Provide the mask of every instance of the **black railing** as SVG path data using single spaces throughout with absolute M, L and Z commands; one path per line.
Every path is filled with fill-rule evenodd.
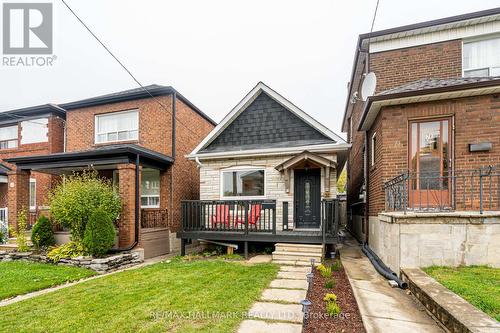
M 253 232 L 267 232 L 276 233 L 276 201 L 272 200 L 225 200 L 221 201 L 199 200 L 192 200 L 190 201 L 182 201 L 182 227 L 183 231 L 213 231 L 242 232 L 246 233 Z
M 141 228 L 164 228 L 168 227 L 168 209 L 150 208 L 142 208 L 141 211 Z
M 478 211 L 482 213 L 486 210 L 500 210 L 500 167 L 489 166 L 473 170 L 452 170 L 448 172 L 405 172 L 388 181 L 384 184 L 385 196 L 385 211 L 453 211 L 457 210 L 472 211 Z
M 326 237 L 335 236 L 337 235 L 338 231 L 340 217 L 339 216 L 339 203 L 338 199 L 324 199 L 321 203 L 321 230 L 324 243 L 326 241 Z

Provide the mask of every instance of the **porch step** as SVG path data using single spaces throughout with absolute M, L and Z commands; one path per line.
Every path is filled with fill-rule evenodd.
M 310 266 L 310 262 L 303 261 L 287 260 L 273 260 L 273 263 L 283 266 L 299 266 L 308 267 Z
M 275 250 L 279 252 L 296 252 L 315 253 L 319 255 L 323 254 L 323 245 L 305 244 L 281 243 L 278 243 L 276 244 L 275 245 Z
M 0 244 L 0 251 L 12 252 L 16 250 L 17 250 L 17 244 L 11 244 L 8 243 L 4 244 Z
M 322 255 L 317 253 L 299 252 L 288 252 L 274 251 L 272 255 L 273 259 L 273 261 L 278 260 L 292 261 L 299 262 L 303 262 L 309 264 L 310 264 L 311 259 L 315 259 L 317 263 L 318 262 L 321 262 L 322 256 Z

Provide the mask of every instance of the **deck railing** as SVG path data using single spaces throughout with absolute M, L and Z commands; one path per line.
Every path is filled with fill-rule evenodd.
M 199 200 L 191 200 L 189 201 L 182 201 L 182 227 L 183 231 L 211 231 L 242 232 L 246 233 L 253 232 L 267 232 L 276 233 L 276 202 L 273 200 L 227 200 L 221 201 Z
M 141 211 L 141 228 L 168 228 L 168 209 L 144 208 Z
M 489 166 L 471 170 L 452 170 L 448 172 L 422 172 L 418 173 L 407 171 L 384 183 L 385 197 L 385 211 L 426 211 L 431 212 L 463 210 L 484 212 L 485 211 L 500 210 L 500 167 Z

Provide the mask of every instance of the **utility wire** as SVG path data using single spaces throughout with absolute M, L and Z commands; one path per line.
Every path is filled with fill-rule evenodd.
M 371 26 L 370 33 L 373 32 L 374 25 L 378 10 L 379 5 L 379 1 L 381 0 L 377 0 L 375 9 L 373 17 Z
M 127 73 L 140 87 L 143 90 L 161 106 L 166 112 L 171 112 L 163 103 L 150 93 L 150 91 L 145 87 L 140 82 L 132 73 L 118 58 L 98 37 L 85 23 L 76 13 L 66 2 L 65 0 L 61 0 L 62 2 L 72 14 L 83 26 L 98 42 L 114 59 Z M 194 132 L 190 127 L 185 124 L 176 117 L 175 116 L 176 121 L 183 126 L 193 134 L 198 135 L 198 133 Z

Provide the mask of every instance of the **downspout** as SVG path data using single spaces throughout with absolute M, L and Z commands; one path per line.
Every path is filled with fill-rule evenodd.
M 195 157 L 195 161 L 197 164 L 198 168 L 200 168 L 204 167 L 204 166 L 199 159 L 199 157 L 197 156 Z
M 369 229 L 370 231 L 369 224 L 369 174 L 368 167 L 369 169 L 368 153 L 369 149 L 368 144 L 368 132 L 366 131 L 363 133 L 365 134 L 364 138 L 365 143 L 364 156 L 364 171 L 365 193 L 365 202 L 364 207 L 366 231 L 365 240 L 365 244 L 369 245 Z
M 176 93 L 175 90 L 172 96 L 172 136 L 171 141 L 172 139 L 171 148 L 171 152 L 173 160 L 173 163 L 175 163 L 176 153 L 176 104 L 177 96 L 176 98 Z M 174 221 L 173 208 L 173 194 L 174 188 L 173 181 L 173 169 L 172 171 L 173 166 L 171 164 L 170 169 L 171 167 L 170 174 L 170 193 L 169 197 L 170 211 L 170 221 Z

